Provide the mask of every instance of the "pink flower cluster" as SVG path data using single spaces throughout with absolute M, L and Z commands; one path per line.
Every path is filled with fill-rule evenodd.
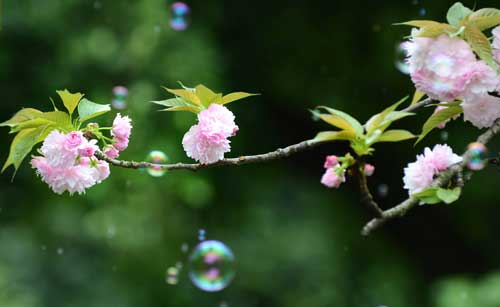
M 325 158 L 324 167 L 326 170 L 321 179 L 322 184 L 329 188 L 338 188 L 341 184 L 341 183 L 345 182 L 345 169 L 340 170 L 340 166 L 337 155 L 330 155 Z
M 43 181 L 47 183 L 55 193 L 60 194 L 67 191 L 71 194 L 76 192 L 80 194 L 85 192 L 86 189 L 102 181 L 108 177 L 110 173 L 109 166 L 107 162 L 96 159 L 93 155 L 98 148 L 95 140 L 88 141 L 81 132 L 74 131 L 67 134 L 54 130 L 46 137 L 40 150 L 41 156 L 36 156 L 32 158 L 31 163 L 41 177 Z
M 416 37 L 403 45 L 408 55 L 407 60 L 411 77 L 417 89 L 425 93 L 431 98 L 440 101 L 449 102 L 459 99 L 463 99 L 464 118 L 479 128 L 491 126 L 496 119 L 500 117 L 500 99 L 489 95 L 489 92 L 497 91 L 500 86 L 500 79 L 496 72 L 482 60 L 478 60 L 471 48 L 465 41 L 457 37 L 451 37 L 445 33 L 436 38 Z M 493 45 L 495 58 L 500 59 L 500 29 L 496 28 L 493 32 L 495 36 Z
M 233 113 L 223 106 L 218 104 L 211 104 L 209 107 L 198 114 L 198 124 L 192 126 L 188 132 L 184 136 L 182 141 L 183 147 L 188 157 L 192 158 L 203 164 L 207 164 L 214 163 L 224 158 L 224 154 L 230 151 L 230 142 L 228 138 L 235 135 L 238 131 L 238 127 L 235 123 Z
M 120 152 L 124 150 L 128 147 L 132 127 L 131 120 L 127 115 L 123 117 L 118 113 L 114 119 L 111 134 L 113 137 L 113 144 L 105 147 L 103 151 L 108 157 L 113 158 L 117 158 Z
M 461 157 L 453 153 L 452 149 L 447 145 L 436 144 L 432 150 L 429 148 L 425 148 L 423 155 L 417 155 L 417 161 L 408 164 L 408 165 L 404 170 L 404 176 L 403 180 L 404 184 L 404 188 L 409 190 L 409 195 L 421 192 L 431 185 L 435 175 L 440 172 L 447 169 L 450 166 L 463 160 Z

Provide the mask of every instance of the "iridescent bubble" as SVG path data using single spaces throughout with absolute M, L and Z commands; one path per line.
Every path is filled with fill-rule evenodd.
M 190 8 L 185 3 L 181 2 L 176 2 L 172 4 L 171 9 L 171 17 L 170 24 L 171 28 L 177 31 L 181 31 L 185 30 L 189 26 L 190 20 Z
M 401 43 L 396 46 L 395 51 L 395 65 L 398 70 L 402 73 L 404 74 L 408 74 L 410 73 L 409 69 L 409 65 L 406 60 L 407 55 L 406 51 L 403 47 L 403 43 Z
M 467 167 L 472 170 L 480 170 L 484 168 L 486 166 L 487 162 L 486 157 L 487 159 L 487 150 L 486 146 L 480 143 L 475 142 L 468 145 L 467 154 L 468 161 L 467 166 Z
M 448 140 L 449 134 L 447 131 L 441 131 L 440 136 L 441 140 L 446 141 Z
M 203 291 L 212 292 L 220 291 L 228 286 L 235 276 L 234 263 L 234 256 L 231 250 L 224 244 L 222 242 L 210 240 L 202 242 L 195 248 L 189 257 L 189 261 L 190 267 L 189 276 L 194 285 Z
M 169 267 L 166 272 L 165 281 L 166 279 L 167 284 L 171 285 L 175 285 L 178 283 L 178 279 L 179 271 L 176 267 Z
M 204 229 L 200 229 L 198 233 L 198 237 L 199 241 L 204 241 L 205 239 L 206 231 Z
M 187 253 L 189 250 L 189 245 L 187 243 L 183 243 L 181 246 L 181 250 L 183 253 Z
M 128 90 L 126 87 L 122 86 L 117 86 L 112 89 L 114 97 L 111 102 L 111 104 L 114 109 L 121 110 L 125 109 L 127 107 L 127 103 L 126 99 L 128 95 Z
M 160 164 L 164 164 L 168 161 L 168 157 L 164 152 L 156 150 L 152 150 L 148 155 L 146 159 L 146 161 L 158 165 L 154 165 L 151 167 L 147 168 L 147 173 L 152 176 L 155 177 L 160 177 L 164 175 L 167 171 L 166 169 L 162 169 L 160 165 Z
M 420 16 L 425 16 L 427 12 L 425 8 L 420 8 L 419 13 Z
M 381 197 L 386 197 L 388 194 L 389 190 L 389 186 L 386 184 L 380 184 L 377 188 L 377 194 Z

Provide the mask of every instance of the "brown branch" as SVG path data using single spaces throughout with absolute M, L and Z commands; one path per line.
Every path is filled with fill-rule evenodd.
M 382 217 L 373 219 L 363 227 L 362 234 L 366 236 L 387 222 L 395 218 L 405 216 L 407 212 L 418 204 L 419 200 L 410 196 L 408 199 L 393 208 L 383 211 Z M 460 178 L 469 159 L 467 151 L 461 156 L 464 158 L 462 162 L 453 165 L 446 170 L 440 173 L 434 181 L 433 180 L 432 186 L 437 187 L 442 187 L 447 185 L 451 179 L 458 175 Z M 496 134 L 500 133 L 500 119 L 498 119 L 491 127 L 477 138 L 476 142 L 486 145 Z
M 96 157 L 102 160 L 106 161 L 112 165 L 120 167 L 133 169 L 148 168 L 154 167 L 166 170 L 189 170 L 194 171 L 211 167 L 231 165 L 238 165 L 271 161 L 288 157 L 296 153 L 308 150 L 317 146 L 323 142 L 307 140 L 296 144 L 288 146 L 284 148 L 280 148 L 274 151 L 263 154 L 245 156 L 241 156 L 236 158 L 227 158 L 211 164 L 189 163 L 163 164 L 157 164 L 146 162 L 127 161 L 114 159 L 109 158 L 101 152 L 96 152 Z
M 360 202 L 365 205 L 375 217 L 381 218 L 383 216 L 383 212 L 375 201 L 368 187 L 367 180 L 364 170 L 365 163 L 361 161 L 353 166 L 354 175 L 358 180 L 358 184 L 361 196 Z

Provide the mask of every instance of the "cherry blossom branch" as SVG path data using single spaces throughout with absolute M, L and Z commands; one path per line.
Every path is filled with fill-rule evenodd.
M 284 148 L 279 148 L 274 151 L 262 154 L 254 155 L 242 156 L 235 158 L 227 158 L 211 164 L 189 163 L 161 164 L 155 164 L 147 162 L 124 161 L 122 160 L 112 159 L 108 157 L 101 152 L 96 152 L 96 157 L 109 163 L 112 165 L 120 167 L 133 169 L 148 168 L 153 168 L 167 170 L 187 170 L 196 171 L 200 169 L 222 166 L 233 165 L 233 166 L 238 165 L 271 161 L 288 157 L 296 153 L 312 149 L 324 142 L 320 142 L 311 140 L 307 140 L 296 144 L 288 146 Z
M 389 221 L 395 218 L 401 217 L 405 215 L 421 201 L 416 198 L 410 196 L 407 200 L 392 208 L 382 212 L 382 217 L 375 218 L 370 221 L 363 227 L 362 234 L 366 236 L 373 232 L 375 230 Z M 462 155 L 463 161 L 451 166 L 446 170 L 440 173 L 430 186 L 439 187 L 443 187 L 447 185 L 451 179 L 458 175 L 461 179 L 465 167 L 469 158 L 467 152 Z M 491 127 L 477 138 L 476 142 L 486 145 L 496 134 L 500 133 L 500 119 L 498 119 Z
M 358 184 L 361 196 L 360 199 L 361 203 L 365 205 L 372 213 L 376 217 L 381 218 L 383 215 L 383 211 L 375 201 L 368 187 L 367 180 L 364 170 L 365 164 L 361 161 L 353 166 L 354 175 L 358 180 Z

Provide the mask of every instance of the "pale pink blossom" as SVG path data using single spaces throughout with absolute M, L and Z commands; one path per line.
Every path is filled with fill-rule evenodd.
M 128 146 L 129 142 L 129 139 L 127 138 L 119 138 L 115 137 L 113 146 L 114 146 L 116 150 L 121 151 L 125 150 Z
M 482 79 L 481 77 L 488 72 L 484 66 L 478 63 L 475 55 L 469 45 L 463 40 L 457 37 L 451 37 L 447 34 L 443 34 L 438 37 L 433 39 L 429 38 L 421 38 L 417 37 L 404 44 L 404 48 L 407 50 L 409 67 L 411 77 L 417 89 L 427 94 L 431 98 L 442 101 L 452 101 L 463 94 L 469 84 L 475 79 Z
M 119 152 L 116 148 L 111 145 L 108 145 L 103 149 L 103 153 L 108 157 L 112 159 L 114 159 L 118 157 L 119 156 Z
M 76 148 L 67 150 L 66 138 L 65 134 L 57 130 L 53 130 L 45 139 L 40 150 L 43 155 L 47 158 L 47 163 L 53 167 L 62 168 L 68 167 L 73 165 L 78 155 Z
M 188 157 L 192 158 L 203 164 L 208 164 L 216 162 L 224 158 L 224 153 L 231 151 L 230 150 L 230 142 L 227 138 L 220 134 L 208 134 L 210 135 L 204 134 L 199 124 L 191 127 L 189 131 L 184 136 L 182 141 L 183 147 Z
M 220 134 L 226 137 L 234 136 L 238 130 L 238 127 L 235 123 L 235 117 L 232 112 L 225 107 L 221 105 L 217 104 L 212 104 L 205 110 L 201 111 L 198 115 L 198 119 L 200 128 L 203 132 L 203 134 L 208 135 Z
M 99 148 L 98 147 L 96 144 L 97 142 L 97 140 L 93 139 L 89 141 L 85 139 L 84 140 L 78 149 L 78 154 L 83 157 L 92 157 Z
M 326 169 L 331 168 L 337 165 L 338 165 L 338 157 L 334 155 L 329 155 L 328 157 L 327 155 L 324 164 L 324 168 Z
M 500 62 L 500 25 L 492 30 L 493 38 L 492 46 L 493 50 L 493 55 L 495 59 L 499 64 Z
M 108 178 L 110 174 L 110 169 L 109 165 L 106 161 L 98 160 L 97 163 L 96 167 L 98 174 L 98 176 L 96 176 L 96 183 L 99 183 Z
M 448 119 L 444 121 L 437 126 L 439 129 L 443 129 L 447 126 L 446 125 L 451 119 L 456 120 L 458 117 L 459 119 L 460 114 L 458 114 L 449 119 Z M 435 114 L 439 112 L 449 107 L 447 106 L 439 105 L 435 108 L 434 113 Z
M 478 128 L 484 128 L 492 126 L 496 119 L 500 118 L 500 98 L 492 96 L 487 93 L 477 95 L 467 95 L 464 99 L 462 104 L 464 115 L 464 120 L 469 121 Z
M 436 174 L 446 169 L 450 166 L 463 160 L 461 157 L 453 153 L 452 149 L 447 145 L 436 144 L 432 150 L 429 148 L 425 148 L 423 155 L 417 155 L 417 161 L 408 164 L 408 165 L 404 170 L 404 176 L 403 180 L 404 184 L 404 188 L 409 190 L 409 195 L 421 192 L 431 185 Z
M 65 137 L 64 143 L 64 147 L 67 151 L 71 151 L 78 150 L 79 147 L 84 143 L 85 139 L 83 136 L 82 132 L 77 131 L 73 131 L 68 133 Z
M 365 164 L 364 168 L 364 172 L 366 176 L 372 176 L 375 170 L 375 167 L 373 165 L 369 164 Z
M 341 184 L 341 183 L 345 182 L 345 170 L 342 170 L 342 174 L 340 177 L 337 173 L 336 169 L 334 168 L 327 168 L 321 179 L 321 183 L 327 187 L 332 188 L 338 188 Z
M 123 117 L 118 113 L 115 118 L 113 122 L 113 126 L 110 134 L 116 138 L 125 139 L 129 139 L 131 132 L 132 127 L 131 123 L 131 119 L 127 116 L 123 116 Z

